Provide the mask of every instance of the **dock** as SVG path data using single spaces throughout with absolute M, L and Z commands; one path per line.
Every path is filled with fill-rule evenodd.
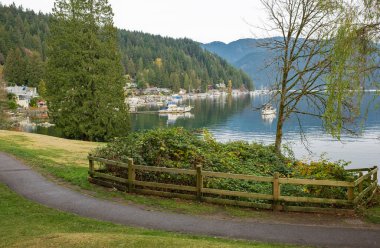
M 158 109 L 157 111 L 131 111 L 128 113 L 133 114 L 155 114 L 159 113 Z

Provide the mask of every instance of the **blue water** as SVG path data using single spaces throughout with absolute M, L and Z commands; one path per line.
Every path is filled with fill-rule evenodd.
M 248 95 L 232 98 L 224 97 L 213 99 L 198 99 L 189 101 L 194 107 L 191 115 L 172 115 L 160 116 L 156 114 L 132 114 L 131 118 L 133 129 L 138 130 L 172 126 L 182 126 L 189 129 L 200 128 L 207 128 L 218 141 L 244 140 L 250 142 L 257 142 L 267 144 L 274 143 L 277 119 L 267 120 L 263 119 L 259 111 L 254 111 L 255 106 L 259 106 L 266 102 L 270 96 L 260 96 L 254 97 Z M 374 93 L 366 93 L 363 98 L 362 110 L 363 116 L 357 128 L 358 135 L 342 134 L 340 142 L 325 132 L 319 119 L 308 116 L 301 116 L 302 129 L 308 141 L 301 142 L 300 129 L 297 118 L 293 117 L 285 123 L 283 144 L 291 148 L 298 159 L 315 160 L 322 156 L 333 161 L 340 160 L 351 161 L 349 168 L 367 167 L 376 165 L 380 165 L 380 110 L 379 105 L 380 97 L 375 97 Z

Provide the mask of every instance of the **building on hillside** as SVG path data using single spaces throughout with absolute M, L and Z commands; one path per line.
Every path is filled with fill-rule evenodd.
M 170 89 L 164 88 L 152 87 L 150 88 L 144 89 L 142 92 L 142 94 L 147 95 L 153 95 L 166 94 L 170 94 L 172 91 Z
M 225 83 L 220 83 L 215 85 L 218 90 L 220 90 L 224 91 L 226 88 L 226 87 Z
M 20 106 L 24 108 L 28 108 L 31 100 L 32 99 L 39 96 L 35 87 L 19 86 L 13 86 L 9 87 L 6 87 L 6 91 L 15 95 L 16 97 L 16 103 Z

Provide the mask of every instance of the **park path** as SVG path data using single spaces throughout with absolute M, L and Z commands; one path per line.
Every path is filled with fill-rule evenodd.
M 380 247 L 380 229 L 354 228 L 285 224 L 259 223 L 244 221 L 210 219 L 189 215 L 145 210 L 135 206 L 130 206 L 95 198 L 58 185 L 46 179 L 19 161 L 5 154 L 0 153 L 0 182 L 4 183 L 12 190 L 28 199 L 49 207 L 87 217 L 130 226 L 200 235 L 268 242 L 295 244 L 308 245 L 322 247 Z

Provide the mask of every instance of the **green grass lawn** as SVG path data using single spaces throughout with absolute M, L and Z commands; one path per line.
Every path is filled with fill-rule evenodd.
M 255 211 L 251 209 L 235 207 L 229 207 L 183 200 L 123 193 L 91 184 L 87 181 L 88 173 L 88 163 L 87 154 L 97 147 L 105 144 L 99 143 L 70 140 L 35 134 L 7 131 L 0 130 L 0 150 L 14 156 L 23 161 L 37 171 L 49 178 L 60 181 L 60 183 L 77 190 L 85 190 L 87 194 L 90 194 L 96 197 L 112 200 L 116 199 L 119 202 L 134 203 L 142 205 L 149 209 L 170 211 L 180 213 L 221 216 L 224 218 L 252 218 L 256 220 L 270 221 L 290 223 L 303 223 L 308 222 L 305 224 L 325 223 L 334 218 L 334 216 L 314 215 L 303 215 L 299 213 L 292 214 L 280 213 L 274 213 L 270 211 Z M 365 210 L 364 214 L 370 222 L 376 223 L 380 223 L 380 199 L 372 208 Z M 334 221 L 338 222 L 343 219 L 338 216 Z M 341 222 L 345 225 L 345 221 Z
M 380 193 L 377 193 L 372 201 L 372 204 L 370 205 L 368 209 L 364 209 L 363 213 L 367 220 L 372 223 L 379 224 L 380 224 Z
M 293 247 L 295 246 L 278 245 L 229 240 L 176 234 L 168 232 L 148 230 L 137 228 L 131 228 L 106 222 L 98 221 L 80 217 L 45 207 L 27 200 L 10 191 L 6 186 L 0 183 L 0 247 L 37 247 L 39 248 L 50 247 L 154 247 L 257 247 L 261 248 L 268 247 Z
M 266 218 L 270 216 L 270 212 L 262 212 L 253 211 L 236 207 L 227 207 L 190 201 L 131 194 L 126 194 L 122 192 L 115 191 L 94 185 L 88 182 L 88 164 L 87 155 L 95 148 L 105 144 L 100 143 L 70 140 L 43 135 L 27 133 L 7 131 L 0 130 L 0 150 L 16 157 L 44 175 L 68 183 L 68 186 L 78 186 L 80 189 L 85 190 L 97 197 L 109 199 L 116 198 L 142 205 L 159 210 L 165 210 L 182 213 L 205 215 L 214 214 L 221 214 L 233 217 L 257 217 Z

